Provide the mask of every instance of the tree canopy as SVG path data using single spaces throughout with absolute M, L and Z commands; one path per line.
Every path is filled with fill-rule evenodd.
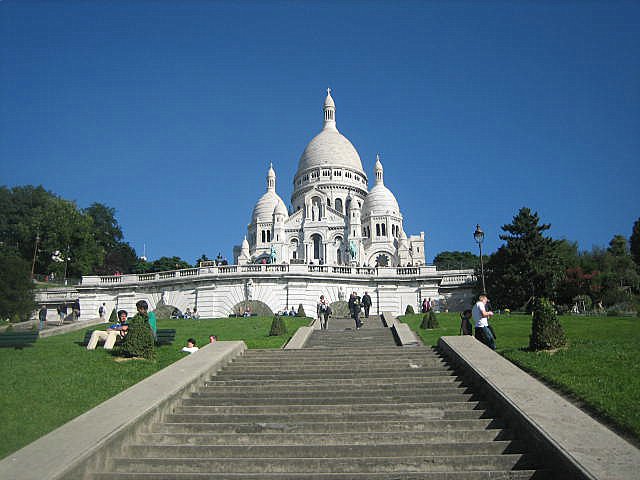
M 443 251 L 434 257 L 434 264 L 439 270 L 460 269 L 475 269 L 479 264 L 479 256 L 467 251 Z M 485 258 L 484 254 L 482 258 Z
M 502 307 L 517 308 L 524 306 L 531 299 L 542 296 L 555 299 L 557 286 L 564 276 L 565 268 L 561 260 L 559 242 L 543 234 L 550 229 L 550 224 L 541 224 L 538 212 L 532 213 L 529 208 L 523 206 L 513 218 L 512 223 L 501 226 L 505 234 L 501 234 L 499 238 L 507 242 L 490 257 L 485 274 L 488 293 L 495 304 Z

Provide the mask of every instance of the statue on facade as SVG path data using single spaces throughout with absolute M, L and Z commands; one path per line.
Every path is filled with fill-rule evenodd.
M 344 301 L 345 299 L 345 291 L 343 286 L 339 286 L 338 289 L 338 298 L 340 301 Z
M 349 252 L 352 260 L 356 260 L 357 254 L 357 249 L 356 244 L 354 240 L 350 240 L 349 243 Z
M 246 299 L 247 301 L 251 301 L 253 296 L 253 289 L 254 287 L 252 279 L 248 279 L 245 284 L 245 293 Z
M 269 262 L 269 263 L 274 264 L 276 261 L 277 257 L 276 253 L 276 249 L 275 245 L 272 245 L 270 249 Z

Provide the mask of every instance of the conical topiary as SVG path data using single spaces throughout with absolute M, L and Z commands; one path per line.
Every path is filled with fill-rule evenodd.
M 306 317 L 306 313 L 305 312 L 302 304 L 300 302 L 298 309 L 297 314 L 296 312 L 296 317 Z
M 128 326 L 127 334 L 124 338 L 121 349 L 122 354 L 127 357 L 142 357 L 148 359 L 152 359 L 155 354 L 155 340 L 151 328 L 149 324 L 147 315 L 143 315 L 139 313 L 127 322 Z
M 428 311 L 430 312 L 424 314 L 422 322 L 419 328 L 426 329 L 434 329 L 439 327 L 439 325 L 436 314 L 433 310 Z
M 540 298 L 535 301 L 533 313 L 532 330 L 529 348 L 535 351 L 552 349 L 561 347 L 566 344 L 566 337 L 562 326 L 558 320 L 553 304 L 548 300 L 544 298 Z
M 111 313 L 109 318 L 109 322 L 113 324 L 117 322 L 118 320 L 116 309 L 114 308 Z
M 285 321 L 279 316 L 275 316 L 272 322 L 270 331 L 268 336 L 279 336 L 283 335 L 287 333 Z
M 413 308 L 412 305 L 408 304 L 405 310 L 405 315 L 413 315 L 415 313 Z

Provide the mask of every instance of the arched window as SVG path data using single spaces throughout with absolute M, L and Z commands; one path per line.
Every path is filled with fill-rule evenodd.
M 266 233 L 263 229 L 261 232 L 261 237 L 263 244 L 266 240 Z
M 343 204 L 342 199 L 338 198 L 335 201 L 335 209 L 341 213 L 343 212 Z
M 291 259 L 295 259 L 294 260 L 298 258 L 298 241 L 296 238 L 292 238 L 294 239 L 291 239 L 290 247 L 291 253 Z
M 382 223 L 384 224 L 381 224 L 381 226 L 382 236 L 386 236 L 386 224 Z
M 311 238 L 313 242 L 313 259 L 316 260 L 320 260 L 322 257 L 322 239 L 320 235 L 319 234 L 315 234 L 311 236 Z
M 381 235 L 380 226 L 380 224 L 376 224 L 376 235 L 377 237 Z

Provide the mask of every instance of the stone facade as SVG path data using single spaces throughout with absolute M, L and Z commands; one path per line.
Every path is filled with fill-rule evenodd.
M 383 166 L 378 155 L 375 164 L 375 185 L 369 190 L 367 177 L 357 151 L 348 139 L 339 132 L 336 125 L 335 104 L 328 89 L 323 109 L 324 115 L 323 130 L 310 141 L 300 158 L 297 171 L 293 180 L 293 193 L 291 197 L 291 208 L 287 209 L 283 201 L 276 192 L 276 175 L 272 165 L 267 172 L 267 189 L 255 205 L 244 242 L 234 248 L 234 263 L 242 265 L 254 263 L 296 263 L 362 266 L 417 266 L 425 264 L 424 232 L 408 237 L 403 228 L 403 217 L 394 195 L 384 184 Z
M 388 311 L 398 315 L 404 313 L 408 304 L 418 311 L 423 298 L 435 299 L 440 309 L 461 310 L 470 306 L 475 278 L 472 270 L 439 271 L 433 266 L 405 267 L 364 267 L 313 265 L 267 265 L 242 265 L 214 266 L 148 274 L 136 274 L 116 276 L 85 276 L 81 284 L 70 291 L 54 290 L 39 292 L 37 300 L 44 303 L 55 304 L 63 299 L 67 302 L 78 298 L 83 315 L 96 316 L 99 306 L 105 301 L 108 311 L 114 308 L 135 312 L 135 303 L 143 298 L 154 311 L 159 305 L 173 306 L 183 311 L 196 307 L 202 318 L 224 317 L 242 312 L 248 302 L 257 303 L 275 313 L 302 304 L 306 313 L 313 317 L 319 296 L 324 294 L 331 303 L 348 300 L 349 293 L 356 290 L 361 296 L 366 290 L 373 299 L 372 313 Z

